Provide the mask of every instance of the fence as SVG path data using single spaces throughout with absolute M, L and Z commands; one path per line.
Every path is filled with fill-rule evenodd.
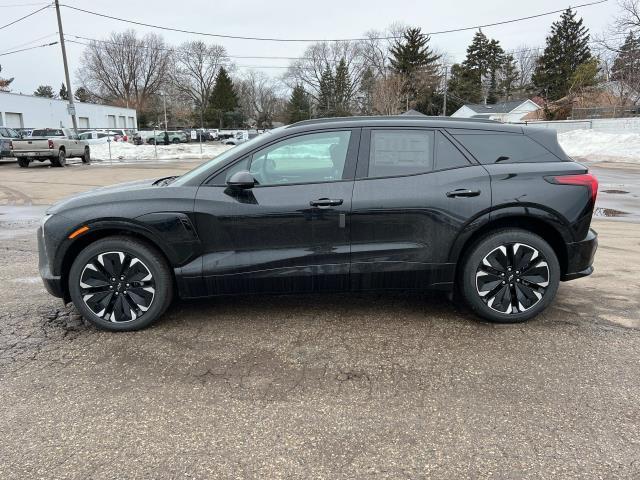
M 640 133 L 640 117 L 630 117 L 626 118 L 607 118 L 583 120 L 544 121 L 540 121 L 522 122 L 528 125 L 544 128 L 550 128 L 555 130 L 559 133 L 581 129 L 588 129 L 608 133 Z

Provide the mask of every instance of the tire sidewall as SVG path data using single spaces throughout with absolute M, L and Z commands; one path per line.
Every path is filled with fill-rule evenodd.
M 538 235 L 524 230 L 509 229 L 490 234 L 479 240 L 471 249 L 465 260 L 462 272 L 462 292 L 468 304 L 477 314 L 490 321 L 501 323 L 517 323 L 531 319 L 547 308 L 554 300 L 560 282 L 560 267 L 556 254 L 548 243 Z M 485 304 L 477 293 L 476 280 L 476 271 L 485 256 L 494 249 L 502 245 L 510 243 L 520 243 L 529 245 L 541 252 L 547 262 L 549 270 L 549 285 L 542 299 L 534 306 L 527 311 L 516 314 L 503 314 L 492 309 Z
M 128 331 L 141 329 L 151 324 L 165 311 L 171 300 L 172 294 L 172 287 L 171 276 L 166 265 L 159 264 L 159 254 L 146 245 L 142 243 L 124 238 L 114 238 L 96 241 L 84 249 L 76 258 L 69 272 L 68 283 L 69 291 L 72 301 L 83 317 L 95 325 L 101 328 L 114 331 Z M 131 254 L 139 258 L 150 271 L 156 283 L 156 290 L 153 302 L 149 310 L 137 319 L 129 322 L 110 322 L 95 315 L 82 299 L 79 283 L 80 277 L 84 268 L 91 259 L 100 254 L 110 251 L 120 251 Z
M 90 149 L 87 145 L 87 147 L 85 147 L 84 153 L 82 158 L 82 162 L 86 164 L 90 164 L 91 160 L 90 155 Z

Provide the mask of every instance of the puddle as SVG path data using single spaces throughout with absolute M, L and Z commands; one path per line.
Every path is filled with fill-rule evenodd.
M 616 209 L 597 207 L 594 211 L 594 217 L 619 217 L 623 216 L 628 215 L 628 212 L 621 211 Z
M 603 193 L 612 194 L 626 194 L 630 193 L 627 191 L 614 189 L 611 189 L 607 190 L 602 190 Z

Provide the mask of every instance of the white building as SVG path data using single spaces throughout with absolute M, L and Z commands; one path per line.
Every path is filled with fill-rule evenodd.
M 41 128 L 72 127 L 72 120 L 67 110 L 68 103 L 67 101 L 14 93 L 0 92 L 0 126 L 16 128 Z M 137 118 L 135 109 L 116 107 L 103 105 L 75 102 L 78 124 L 78 128 L 137 128 Z
M 532 119 L 538 119 L 535 113 L 542 108 L 530 99 L 519 100 L 506 102 L 502 102 L 495 104 L 465 104 L 450 116 L 461 118 L 481 118 L 506 122 L 517 122 Z

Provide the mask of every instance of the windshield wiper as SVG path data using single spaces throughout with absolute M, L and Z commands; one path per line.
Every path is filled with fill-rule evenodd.
M 180 176 L 178 175 L 173 175 L 175 176 L 170 176 L 161 178 L 154 181 L 152 185 L 157 186 L 165 186 L 171 183 Z

